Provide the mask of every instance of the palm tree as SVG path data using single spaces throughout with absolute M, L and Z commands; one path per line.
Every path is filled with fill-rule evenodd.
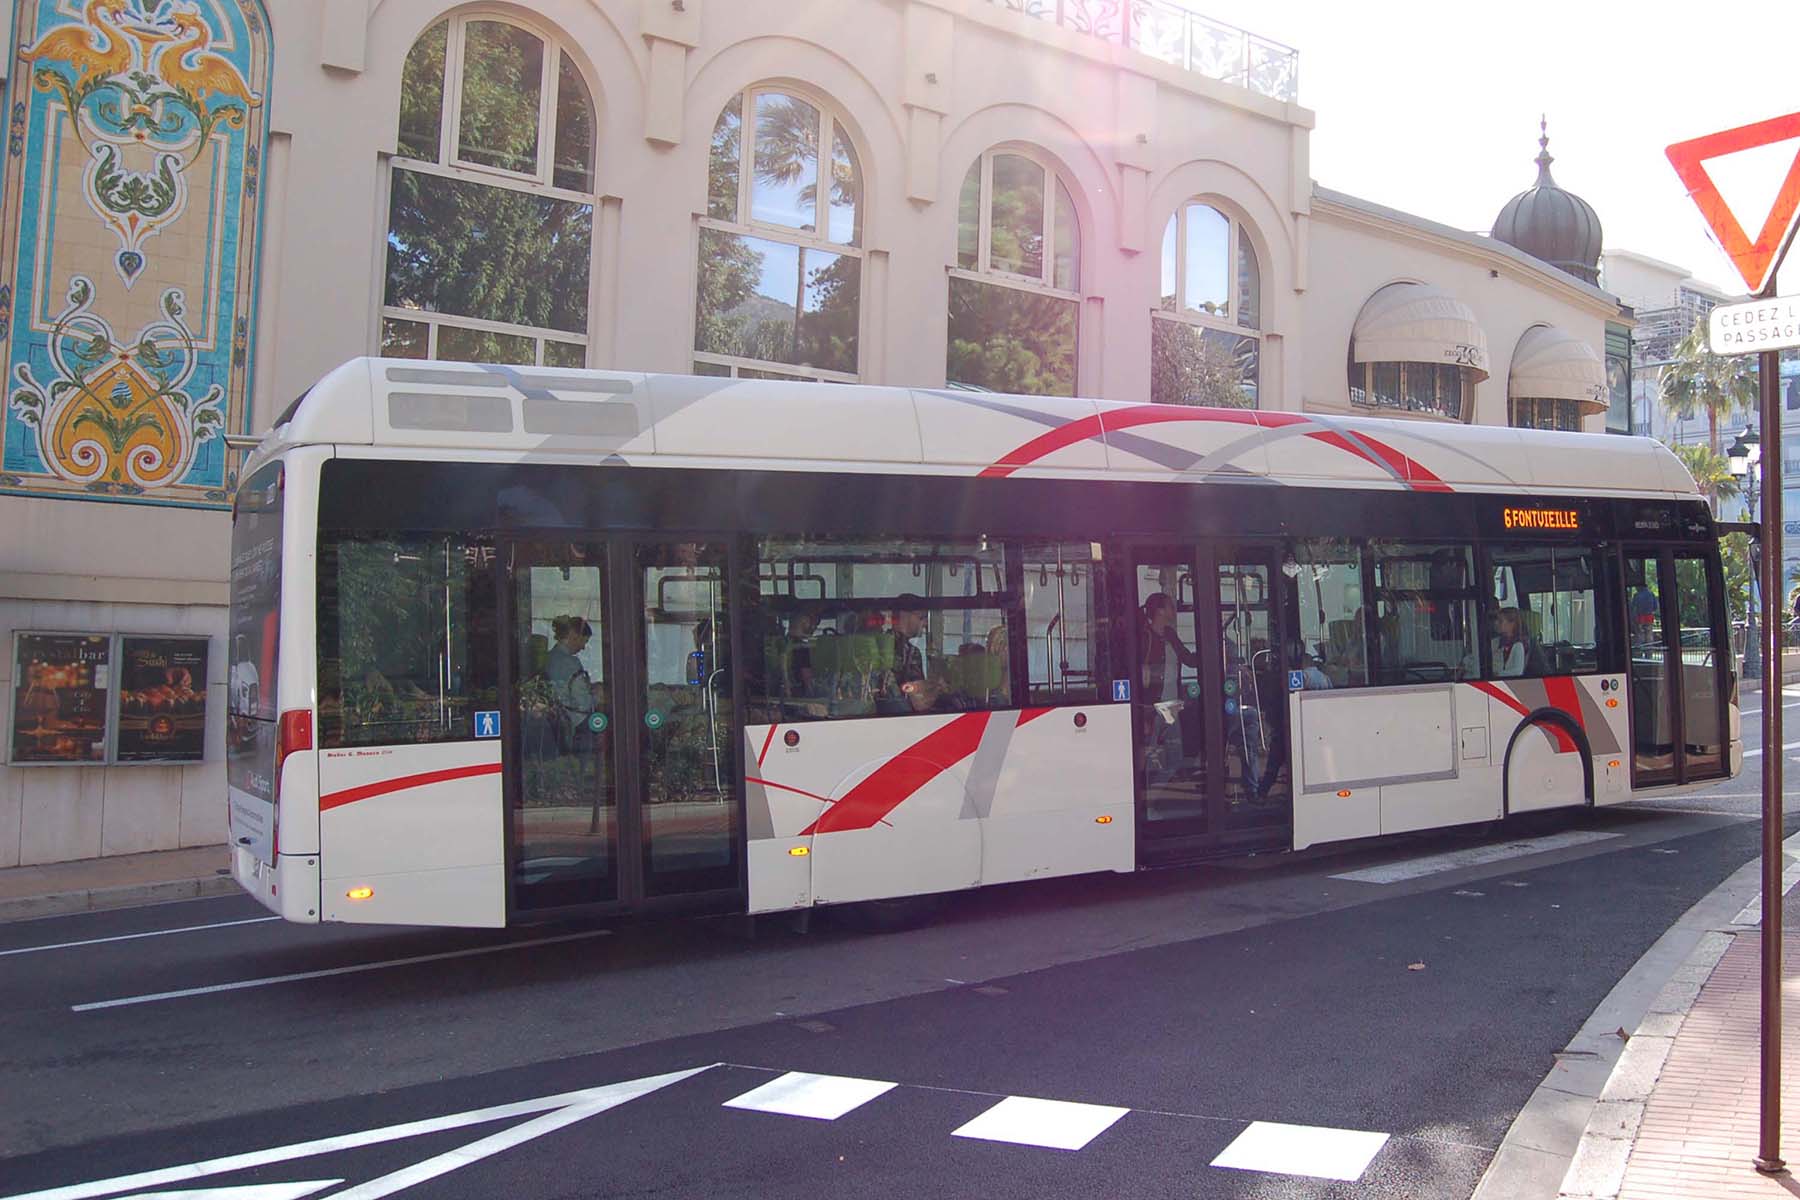
M 1663 372 L 1660 388 L 1664 404 L 1674 416 L 1685 419 L 1704 411 L 1708 421 L 1710 448 L 1716 458 L 1720 450 L 1719 425 L 1721 416 L 1734 411 L 1753 408 L 1758 401 L 1758 381 L 1754 355 L 1714 355 L 1708 343 L 1707 321 L 1702 317 L 1677 347 L 1675 360 Z
M 1734 498 L 1740 491 L 1740 483 L 1731 473 L 1728 460 L 1714 449 L 1699 443 L 1672 445 L 1671 449 L 1693 477 L 1697 488 L 1707 499 L 1716 516 L 1720 501 Z

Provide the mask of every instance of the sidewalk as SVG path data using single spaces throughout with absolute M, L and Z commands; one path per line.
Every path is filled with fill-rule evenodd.
M 218 845 L 60 863 L 0 869 L 0 922 L 204 897 L 235 894 L 239 890 L 230 875 L 227 846 Z
M 1600 1097 L 1560 1193 L 1562 1200 L 1695 1200 L 1791 1197 L 1800 1193 L 1800 1180 L 1792 1174 L 1762 1176 L 1750 1165 L 1759 1148 L 1760 1092 L 1759 1041 L 1761 933 L 1748 923 L 1760 920 L 1753 904 L 1730 929 L 1709 933 L 1667 986 L 1627 1044 Z M 1800 935 L 1783 936 L 1782 1152 L 1800 1168 Z

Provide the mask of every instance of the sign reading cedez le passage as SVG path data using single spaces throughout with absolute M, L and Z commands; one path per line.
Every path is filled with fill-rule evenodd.
M 1800 297 L 1770 299 L 1716 307 L 1709 316 L 1709 342 L 1714 353 L 1732 354 L 1800 347 Z

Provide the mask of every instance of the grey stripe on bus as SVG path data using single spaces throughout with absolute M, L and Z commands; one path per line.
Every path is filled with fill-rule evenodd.
M 641 431 L 639 414 L 634 403 L 613 401 L 569 400 L 528 396 L 523 401 L 523 429 L 528 434 L 577 436 L 587 439 L 604 439 L 622 442 L 638 436 Z
M 772 815 L 766 787 L 755 780 L 747 780 L 745 790 L 746 818 L 746 839 L 751 842 L 772 839 L 774 835 Z
M 985 819 L 990 816 L 1002 771 L 1017 722 L 1017 714 L 999 713 L 990 716 L 969 767 L 964 790 L 964 803 L 959 820 Z
M 398 384 L 431 384 L 491 388 L 508 386 L 507 381 L 488 372 L 476 369 L 459 369 L 400 367 L 390 367 L 386 373 L 387 382 Z
M 487 395 L 462 395 L 443 393 L 394 392 L 388 396 L 388 423 L 394 429 L 457 432 L 508 433 L 513 431 L 511 401 L 506 397 Z

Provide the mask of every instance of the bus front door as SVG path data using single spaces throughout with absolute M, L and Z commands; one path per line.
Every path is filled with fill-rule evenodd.
M 1723 643 L 1722 586 L 1715 561 L 1709 555 L 1678 549 L 1628 551 L 1624 559 L 1625 590 L 1629 631 L 1633 786 L 1640 787 L 1693 782 L 1727 775 L 1726 736 L 1729 655 Z
M 512 911 L 523 914 L 581 906 L 658 907 L 703 894 L 731 894 L 739 884 L 739 831 L 725 542 L 614 539 L 584 541 L 517 541 L 503 546 L 508 651 L 504 701 Z
M 1139 797 L 1139 832 L 1150 857 L 1284 844 L 1291 822 L 1287 687 L 1281 637 L 1283 609 L 1279 549 L 1270 545 L 1221 543 L 1212 545 L 1138 546 L 1129 549 L 1130 595 L 1136 607 L 1131 638 L 1132 697 Z

